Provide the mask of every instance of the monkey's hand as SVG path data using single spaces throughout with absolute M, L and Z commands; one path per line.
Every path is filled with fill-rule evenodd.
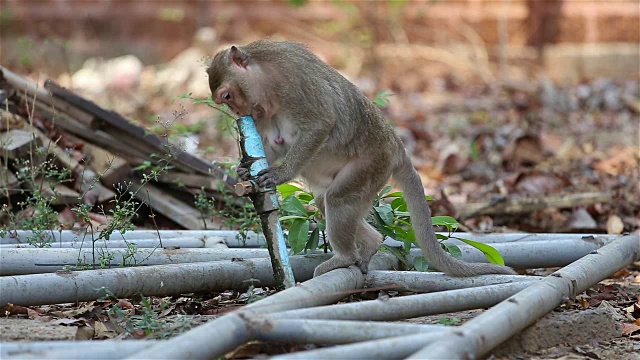
M 270 188 L 284 183 L 294 178 L 288 174 L 284 167 L 280 166 L 275 166 L 261 171 L 258 173 L 258 177 L 257 182 L 260 187 Z
M 250 180 L 250 168 L 251 164 L 246 162 L 241 161 L 237 168 L 236 169 L 236 173 L 241 180 L 246 181 Z

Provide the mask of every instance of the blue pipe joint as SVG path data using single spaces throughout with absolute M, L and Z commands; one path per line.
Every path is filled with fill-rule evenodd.
M 243 155 L 247 157 L 242 161 L 249 164 L 249 170 L 252 180 L 250 180 L 254 188 L 260 193 L 270 193 L 262 199 L 261 212 L 267 212 L 280 209 L 277 193 L 275 187 L 259 188 L 254 180 L 262 170 L 268 169 L 269 167 L 261 137 L 258 132 L 254 120 L 252 116 L 244 116 L 236 119 L 240 135 L 240 143 Z
M 241 137 L 240 142 L 243 149 L 243 153 L 247 155 L 250 166 L 249 170 L 252 178 L 256 178 L 259 173 L 269 167 L 261 137 L 260 136 L 255 125 L 255 122 L 252 116 L 244 116 L 237 119 L 237 123 Z M 276 188 L 264 188 L 263 191 L 274 190 Z M 255 182 L 251 180 L 255 186 Z

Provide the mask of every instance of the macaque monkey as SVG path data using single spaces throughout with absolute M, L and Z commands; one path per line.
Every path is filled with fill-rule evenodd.
M 376 106 L 354 85 L 300 43 L 259 40 L 244 46 L 234 46 L 218 53 L 207 70 L 212 97 L 217 104 L 226 104 L 239 116 L 252 115 L 262 139 L 270 168 L 258 174 L 257 183 L 261 186 L 273 186 L 287 182 L 299 175 L 306 181 L 315 195 L 317 205 L 326 217 L 328 237 L 334 253 L 333 257 L 317 266 L 313 276 L 317 276 L 334 269 L 356 265 L 366 274 L 370 260 L 381 244 L 382 236 L 365 219 L 378 193 L 392 176 L 403 192 L 410 212 L 417 241 L 424 255 L 436 269 L 455 276 L 470 276 L 482 274 L 515 274 L 511 268 L 495 264 L 469 263 L 455 259 L 441 248 L 432 226 L 431 215 L 420 178 L 413 166 L 401 140 Z M 241 163 L 237 173 L 246 180 L 248 175 L 247 165 Z

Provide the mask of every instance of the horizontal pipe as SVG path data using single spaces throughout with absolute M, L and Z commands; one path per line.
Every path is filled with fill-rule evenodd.
M 523 269 L 553 267 L 561 267 L 569 264 L 615 240 L 608 238 L 598 238 L 597 240 L 587 239 L 547 240 L 494 243 L 489 244 L 498 251 L 504 259 L 506 265 L 519 269 Z M 458 245 L 461 251 L 463 260 L 469 262 L 489 262 L 481 251 L 469 245 Z M 422 252 L 418 249 L 411 249 L 411 256 L 420 256 Z
M 292 319 L 278 319 L 278 314 L 259 317 L 251 321 L 251 329 L 256 335 L 256 339 L 261 341 L 282 342 L 285 338 L 287 343 L 306 344 L 341 344 L 386 338 L 391 336 L 412 335 L 418 333 L 430 333 L 451 330 L 450 326 L 439 325 L 403 323 L 366 322 L 356 321 L 334 320 Z
M 555 308 L 568 298 L 573 298 L 595 284 L 621 269 L 640 259 L 640 235 L 627 235 L 557 271 L 503 302 L 467 322 L 457 329 L 457 335 L 436 343 L 425 344 L 424 348 L 412 355 L 410 359 L 423 359 L 428 358 L 437 359 L 445 357 L 455 359 L 480 358 L 504 341 L 521 331 Z
M 397 271 L 370 271 L 367 275 L 366 282 L 368 288 L 383 288 L 388 291 L 389 290 L 420 292 L 435 292 L 499 284 L 518 282 L 530 282 L 539 281 L 542 277 L 518 275 L 487 275 L 471 277 L 458 277 L 450 276 L 440 272 Z
M 0 343 L 0 359 L 8 359 L 74 359 L 83 360 L 88 358 L 87 354 L 91 354 L 91 358 L 108 360 L 113 359 L 121 359 L 131 354 L 142 350 L 155 344 L 162 344 L 164 341 L 156 340 L 109 340 L 105 341 L 57 341 L 25 342 L 4 342 Z
M 21 243 L 17 244 L 6 244 L 0 245 L 0 249 L 11 248 L 21 248 L 30 249 L 34 248 L 43 249 L 72 248 L 76 249 L 107 248 L 126 248 L 134 246 L 137 248 L 228 248 L 223 237 L 210 236 L 204 237 L 184 237 L 168 238 L 160 240 L 156 239 L 108 240 L 98 240 L 93 242 L 89 239 L 76 239 L 72 241 L 61 241 L 50 243 L 46 247 Z
M 133 242 L 137 240 L 180 239 L 193 239 L 220 238 L 230 247 L 263 247 L 267 245 L 263 235 L 252 232 L 247 232 L 244 237 L 236 230 L 132 230 L 123 234 L 118 232 L 111 234 L 110 240 L 125 240 Z M 539 234 L 521 233 L 490 233 L 486 234 L 476 233 L 454 233 L 453 236 L 467 239 L 484 243 L 494 243 L 528 241 L 549 240 L 559 240 L 592 239 L 592 241 L 601 241 L 605 239 L 614 239 L 620 237 L 619 235 L 591 234 L 568 234 L 546 233 Z M 60 231 L 54 230 L 43 232 L 45 239 L 52 242 L 85 242 L 99 238 L 99 233 L 87 233 L 84 228 L 80 230 L 64 230 Z M 9 231 L 5 236 L 0 237 L 0 245 L 28 244 L 29 237 L 34 235 L 33 231 L 25 230 Z M 384 242 L 390 246 L 402 246 L 402 242 L 387 238 Z M 448 241 L 453 244 L 462 244 L 462 242 L 453 239 Z M 450 234 L 446 232 L 438 232 L 445 236 Z
M 265 258 L 269 257 L 268 251 L 264 249 L 152 249 L 145 248 L 132 250 L 119 248 L 115 249 L 105 249 L 97 248 L 94 252 L 90 249 L 4 249 L 0 250 L 0 276 L 48 273 L 68 269 L 94 269 L 130 266 L 146 266 L 218 261 L 238 259 Z
M 251 320 L 262 314 L 312 307 L 334 303 L 363 288 L 364 284 L 364 277 L 358 268 L 353 266 L 345 269 L 338 269 L 309 280 L 294 287 L 284 290 L 269 297 L 247 305 L 243 309 L 221 317 L 191 330 L 170 340 L 161 346 L 155 346 L 130 356 L 129 359 L 155 359 L 159 358 L 174 359 L 207 359 L 219 357 L 230 351 L 249 340 L 255 339 L 256 333 L 249 331 Z M 380 270 L 398 267 L 398 259 L 388 253 L 378 253 L 371 259 L 370 268 Z
M 337 320 L 392 321 L 430 315 L 490 307 L 532 284 L 525 282 L 516 283 L 491 285 L 473 288 L 454 290 L 442 292 L 412 295 L 379 300 L 353 303 L 339 304 L 299 310 L 288 311 L 278 314 L 281 318 L 287 318 Z
M 116 231 L 110 235 L 109 240 L 125 240 L 130 241 L 143 240 L 194 239 L 205 240 L 208 238 L 217 238 L 221 239 L 231 247 L 263 247 L 267 245 L 263 235 L 252 232 L 247 232 L 244 237 L 238 230 L 133 230 L 123 233 Z M 63 230 L 61 231 L 53 230 L 41 232 L 35 235 L 33 231 L 27 230 L 20 230 L 10 231 L 0 239 L 0 244 L 4 245 L 17 244 L 28 244 L 30 237 L 38 236 L 38 238 L 52 243 L 67 242 L 89 242 L 93 240 L 106 240 L 101 238 L 99 232 L 93 233 L 85 231 L 87 229 L 81 229 L 77 230 Z
M 223 291 L 231 289 L 245 289 L 252 285 L 263 286 L 275 286 L 269 258 L 240 260 L 193 263 L 183 264 L 81 271 L 65 271 L 49 274 L 41 274 L 0 277 L 0 307 L 10 303 L 25 306 L 63 303 L 94 300 L 105 295 L 103 289 L 109 290 L 116 298 L 126 298 L 142 294 L 146 296 L 165 296 L 186 293 Z M 315 267 L 328 257 L 324 256 L 294 256 L 291 261 L 298 281 L 303 281 L 311 278 Z

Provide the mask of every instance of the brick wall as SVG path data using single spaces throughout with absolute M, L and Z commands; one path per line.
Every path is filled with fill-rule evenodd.
M 114 0 L 0 0 L 0 40 L 25 35 L 40 39 L 58 37 L 86 43 L 89 48 L 97 46 L 96 41 L 110 40 L 121 46 L 138 47 L 154 53 L 148 56 L 172 57 L 188 45 L 195 30 L 201 26 L 214 26 L 225 40 L 238 40 L 251 33 L 266 35 L 277 33 L 299 39 L 301 30 L 306 32 L 304 25 L 325 24 L 339 20 L 349 20 L 349 12 L 330 3 L 311 2 L 299 9 L 283 1 L 227 1 L 191 0 L 178 1 Z M 410 1 L 398 12 L 387 2 L 368 2 L 365 7 L 356 3 L 351 5 L 360 9 L 360 14 L 366 13 L 370 24 L 378 24 L 374 34 L 380 41 L 394 41 L 392 22 L 398 22 L 409 41 L 423 43 L 443 41 L 460 33 L 462 27 L 474 30 L 487 45 L 495 45 L 499 39 L 499 23 L 506 20 L 509 43 L 513 45 L 539 45 L 545 43 L 585 43 L 640 42 L 640 7 L 637 0 L 586 1 L 582 0 L 442 0 L 437 2 L 423 1 Z M 325 37 L 331 35 L 315 32 L 313 36 Z

